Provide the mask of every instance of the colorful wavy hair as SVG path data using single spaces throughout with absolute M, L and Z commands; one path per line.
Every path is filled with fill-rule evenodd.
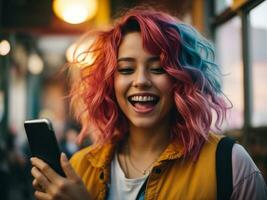
M 128 123 L 118 106 L 114 93 L 114 75 L 117 65 L 117 55 L 118 49 L 124 35 L 130 32 L 139 31 L 141 34 L 144 48 L 152 54 L 160 55 L 160 61 L 162 66 L 165 70 L 176 82 L 173 87 L 173 94 L 176 107 L 173 115 L 171 131 L 173 137 L 181 142 L 184 147 L 184 154 L 197 156 L 202 146 L 207 139 L 211 128 L 213 113 L 215 113 L 215 124 L 218 129 L 226 115 L 227 107 L 224 96 L 221 91 L 220 78 L 221 74 L 218 66 L 214 60 L 214 51 L 212 45 L 205 39 L 192 27 L 165 13 L 149 8 L 135 8 L 128 11 L 114 23 L 113 27 L 107 30 L 94 33 L 95 40 L 86 53 L 91 53 L 95 59 L 92 64 L 84 66 L 81 71 L 81 77 L 79 81 L 75 81 L 71 91 L 72 97 L 72 105 L 83 107 L 76 115 L 81 122 L 83 128 L 80 134 L 80 141 L 84 138 L 92 127 L 91 133 L 97 144 L 104 144 L 109 140 L 123 137 L 127 133 L 128 127 Z

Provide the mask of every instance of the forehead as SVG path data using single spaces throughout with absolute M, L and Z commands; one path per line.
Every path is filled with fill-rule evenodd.
M 142 38 L 140 32 L 131 32 L 133 33 L 129 33 L 124 36 L 120 45 L 118 49 L 118 58 L 125 57 L 134 57 L 147 56 L 152 55 L 144 49 L 143 46 Z
M 138 32 L 131 32 L 133 33 L 129 33 L 124 36 L 118 50 L 118 55 L 128 54 L 129 53 L 133 52 L 137 50 L 143 49 L 142 40 L 141 34 Z

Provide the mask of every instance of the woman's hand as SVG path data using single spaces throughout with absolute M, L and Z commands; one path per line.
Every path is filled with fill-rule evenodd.
M 31 160 L 33 167 L 31 171 L 34 178 L 33 182 L 33 186 L 36 190 L 34 196 L 35 194 L 36 199 L 41 200 L 91 200 L 90 196 L 85 186 L 82 181 L 77 175 L 71 166 L 65 154 L 62 152 L 60 160 L 61 166 L 67 177 L 65 178 L 57 174 L 48 164 L 41 160 L 35 157 L 31 158 Z

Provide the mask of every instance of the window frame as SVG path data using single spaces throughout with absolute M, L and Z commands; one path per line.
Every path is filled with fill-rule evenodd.
M 228 135 L 240 137 L 239 138 L 245 147 L 249 144 L 249 139 L 252 133 L 261 135 L 265 132 L 267 132 L 267 126 L 253 127 L 252 122 L 252 104 L 253 100 L 252 79 L 252 67 L 251 50 L 250 45 L 251 43 L 250 38 L 251 34 L 250 17 L 249 15 L 252 10 L 265 1 L 266 0 L 241 0 L 243 1 L 234 0 L 232 5 L 217 15 L 215 13 L 215 8 L 216 0 L 209 0 L 205 6 L 206 9 L 210 9 L 206 12 L 210 14 L 205 17 L 207 17 L 209 33 L 214 42 L 216 40 L 215 35 L 216 29 L 230 20 L 234 17 L 239 16 L 241 21 L 241 41 L 242 45 L 241 47 L 242 51 L 243 71 L 243 82 L 244 88 L 243 92 L 244 110 L 244 122 L 243 127 L 239 130 L 230 130 L 225 133 Z

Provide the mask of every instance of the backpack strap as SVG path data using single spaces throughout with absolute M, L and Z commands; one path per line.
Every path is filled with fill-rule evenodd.
M 233 190 L 232 171 L 232 149 L 235 142 L 235 140 L 228 137 L 223 137 L 219 142 L 216 151 L 216 167 L 217 187 L 217 200 L 229 200 L 231 196 Z

